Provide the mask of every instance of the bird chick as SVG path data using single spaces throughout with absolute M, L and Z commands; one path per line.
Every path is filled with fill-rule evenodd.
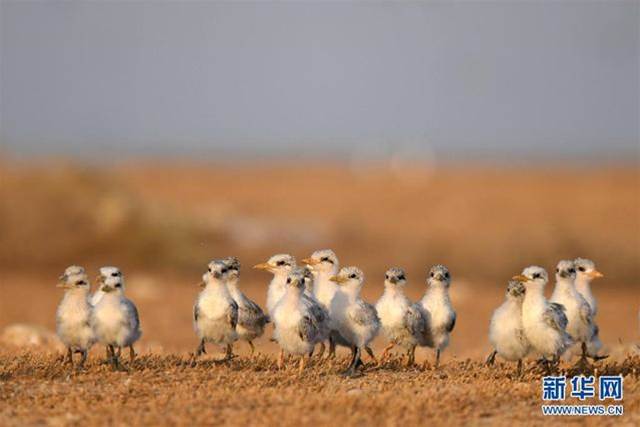
M 294 269 L 287 276 L 285 280 L 285 293 L 279 300 L 273 310 L 272 318 L 275 326 L 274 337 L 282 349 L 278 358 L 278 368 L 282 369 L 284 362 L 284 354 L 286 353 L 300 356 L 299 370 L 300 374 L 304 370 L 305 356 L 311 352 L 320 338 L 320 330 L 311 311 L 310 305 L 306 303 L 303 297 L 305 288 L 304 281 L 304 271 L 300 269 Z
M 568 322 L 566 330 L 572 338 L 575 343 L 580 343 L 582 352 L 578 363 L 583 365 L 586 364 L 587 352 L 587 345 L 593 337 L 595 330 L 595 326 L 593 322 L 591 307 L 587 301 L 575 288 L 576 270 L 574 262 L 569 260 L 562 260 L 557 264 L 555 278 L 556 276 L 556 284 L 550 301 L 560 304 L 564 306 Z
M 425 315 L 429 328 L 430 344 L 429 346 L 434 348 L 436 353 L 435 360 L 435 367 L 439 367 L 441 352 L 447 347 L 456 322 L 456 313 L 452 306 L 449 294 L 449 290 L 451 283 L 451 276 L 449 270 L 443 265 L 438 264 L 432 267 L 429 271 L 427 279 L 428 288 L 419 304 Z
M 209 262 L 207 272 L 203 274 L 200 286 L 205 287 L 199 294 L 194 305 L 193 312 L 194 329 L 200 341 L 195 353 L 195 358 L 206 352 L 205 343 L 211 343 L 225 347 L 225 356 L 222 361 L 230 360 L 233 356 L 232 344 L 236 341 L 238 336 L 236 330 L 239 308 L 229 292 L 227 284 L 229 275 L 229 269 L 226 262 L 221 259 Z
M 284 295 L 287 289 L 286 284 L 288 275 L 296 266 L 296 261 L 294 257 L 288 254 L 278 254 L 273 256 L 266 262 L 255 265 L 253 268 L 267 271 L 272 273 L 273 277 L 268 287 L 266 307 L 269 314 L 271 315 L 277 303 Z
M 320 349 L 318 357 L 321 358 L 325 350 L 325 346 L 324 341 L 328 340 L 330 335 L 331 330 L 329 324 L 329 313 L 317 300 L 313 292 L 313 287 L 314 277 L 308 265 L 299 269 L 303 277 L 304 291 L 302 297 L 302 301 L 308 308 L 312 319 L 318 330 L 315 344 L 320 344 Z M 312 355 L 313 349 L 310 355 Z
M 251 356 L 255 351 L 253 340 L 263 335 L 265 327 L 268 321 L 268 317 L 263 311 L 259 305 L 247 297 L 238 287 L 240 272 L 240 261 L 235 257 L 224 258 L 227 268 L 226 284 L 229 293 L 237 305 L 238 309 L 238 316 L 236 328 L 237 338 L 241 340 L 247 341 L 251 349 Z
M 77 266 L 69 266 L 59 278 L 59 282 L 57 286 L 65 290 L 63 298 L 58 306 L 56 314 L 56 330 L 58 336 L 67 349 L 67 362 L 73 366 L 73 353 L 81 353 L 81 358 L 78 367 L 82 368 L 87 358 L 88 352 L 95 340 L 90 321 L 92 308 L 89 302 L 90 285 L 84 268 Z
M 350 348 L 351 346 L 347 340 L 339 334 L 332 315 L 332 303 L 335 296 L 339 289 L 338 285 L 329 279 L 338 273 L 339 267 L 339 261 L 335 253 L 330 249 L 323 249 L 312 252 L 311 256 L 302 260 L 311 270 L 314 276 L 313 287 L 313 293 L 316 299 L 328 313 L 329 317 L 328 325 L 330 330 L 329 337 L 329 358 L 334 358 L 337 345 Z
M 603 346 L 599 336 L 599 328 L 595 320 L 597 313 L 597 301 L 591 289 L 591 284 L 593 280 L 604 277 L 602 273 L 595 268 L 595 263 L 589 259 L 577 258 L 573 261 L 576 267 L 576 278 L 575 283 L 576 289 L 585 299 L 591 308 L 594 325 L 594 333 L 592 339 L 587 345 L 587 351 L 588 355 L 596 360 L 606 358 L 606 355 L 598 355 Z
M 529 353 L 530 345 L 524 333 L 522 318 L 522 308 L 525 292 L 526 292 L 524 284 L 516 280 L 510 280 L 507 287 L 506 296 L 504 303 L 494 311 L 491 319 L 489 331 L 489 340 L 492 345 L 494 350 L 487 359 L 487 364 L 492 365 L 497 354 L 509 361 L 518 361 L 517 368 L 518 375 L 522 375 L 522 359 Z
M 350 345 L 352 350 L 352 360 L 344 375 L 349 376 L 356 376 L 358 366 L 362 365 L 361 354 L 363 349 L 369 352 L 368 345 L 379 333 L 380 323 L 375 307 L 363 300 L 360 295 L 364 280 L 364 274 L 358 267 L 344 267 L 334 276 L 329 279 L 341 287 L 334 297 L 332 303 L 332 314 L 339 333 Z M 371 358 L 375 359 L 374 355 L 370 353 Z
M 138 311 L 134 303 L 124 295 L 125 285 L 122 272 L 117 267 L 102 267 L 98 279 L 98 284 L 103 296 L 93 308 L 92 325 L 98 341 L 107 347 L 108 360 L 114 369 L 122 369 L 119 358 L 123 347 L 128 347 L 130 352 L 130 360 L 134 361 L 135 355 L 133 345 L 141 336 L 140 324 Z
M 522 306 L 522 319 L 525 336 L 531 345 L 531 349 L 542 356 L 549 372 L 552 364 L 557 365 L 560 357 L 572 343 L 571 337 L 566 330 L 568 321 L 565 312 L 565 308 L 562 304 L 551 303 L 544 297 L 544 288 L 548 281 L 548 276 L 544 268 L 537 266 L 531 266 L 524 269 L 521 274 L 511 278 L 523 283 L 525 287 L 525 294 Z
M 413 365 L 415 361 L 415 349 L 417 345 L 427 345 L 428 330 L 426 319 L 422 310 L 408 299 L 404 292 L 407 280 L 404 270 L 395 267 L 385 271 L 384 292 L 375 307 L 381 323 L 381 328 L 389 343 L 382 353 L 381 361 L 385 359 L 391 349 L 396 345 L 402 348 L 407 354 L 407 366 Z

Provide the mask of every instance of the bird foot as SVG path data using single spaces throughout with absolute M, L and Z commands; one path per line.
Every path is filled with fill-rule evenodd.
M 599 355 L 593 356 L 588 356 L 591 360 L 595 362 L 606 359 L 610 356 L 607 354 L 608 355 L 604 355 L 598 356 Z
M 581 372 L 589 371 L 592 369 L 592 365 L 589 362 L 586 356 L 581 356 L 578 360 L 574 365 L 575 366 L 572 367 Z
M 351 369 L 351 368 L 341 373 L 341 377 L 342 376 L 346 378 L 358 378 L 363 376 L 363 373 L 359 371 L 356 369 Z

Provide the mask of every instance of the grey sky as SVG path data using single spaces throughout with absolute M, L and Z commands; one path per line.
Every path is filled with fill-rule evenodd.
M 291 149 L 296 153 L 386 152 L 395 146 L 414 156 L 435 151 L 441 155 L 558 153 L 587 156 L 600 151 L 616 157 L 639 152 L 640 1 L 431 2 L 231 3 L 201 2 L 21 2 L 1 1 L 1 140 L 11 153 L 106 154 L 112 157 L 145 154 L 261 153 Z

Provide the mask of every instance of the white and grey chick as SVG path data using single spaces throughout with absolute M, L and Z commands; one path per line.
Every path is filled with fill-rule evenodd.
M 114 369 L 122 369 L 119 358 L 123 347 L 128 347 L 130 352 L 130 360 L 134 361 L 135 355 L 133 344 L 141 337 L 140 323 L 138 311 L 134 303 L 125 296 L 125 284 L 122 272 L 116 267 L 102 267 L 98 279 L 98 286 L 103 295 L 93 309 L 92 322 L 93 329 L 99 342 L 107 347 L 107 356 Z
M 236 341 L 238 336 L 236 330 L 239 309 L 227 286 L 229 274 L 229 269 L 226 262 L 222 260 L 213 260 L 208 265 L 207 272 L 203 274 L 200 286 L 205 287 L 198 295 L 193 310 L 193 316 L 194 328 L 200 341 L 195 353 L 196 358 L 206 352 L 205 343 L 211 343 L 225 347 L 225 356 L 223 361 L 230 360 L 233 356 L 232 344 Z
M 315 344 L 320 344 L 320 349 L 318 357 L 321 358 L 325 350 L 325 346 L 324 341 L 329 339 L 330 333 L 331 331 L 329 323 L 330 319 L 328 311 L 317 300 L 313 292 L 314 277 L 311 270 L 306 266 L 299 269 L 303 276 L 304 290 L 302 297 L 303 301 L 308 307 L 314 323 L 318 327 L 318 332 Z
M 273 274 L 273 278 L 268 285 L 266 307 L 270 316 L 273 312 L 273 310 L 279 301 L 284 295 L 287 288 L 286 283 L 288 275 L 296 266 L 296 260 L 292 255 L 286 254 L 278 254 L 273 256 L 266 262 L 255 265 L 253 268 L 267 271 Z
M 407 281 L 404 269 L 394 267 L 386 271 L 385 276 L 383 294 L 375 306 L 381 325 L 382 331 L 389 342 L 388 346 L 384 350 L 379 360 L 384 361 L 390 350 L 396 345 L 402 348 L 407 354 L 407 367 L 415 364 L 415 348 L 419 345 L 424 346 L 428 344 L 429 330 L 424 312 L 416 305 L 411 302 L 404 292 Z
M 574 262 L 570 260 L 562 260 L 557 264 L 555 277 L 556 279 L 556 284 L 550 301 L 560 304 L 564 306 L 568 322 L 566 330 L 576 344 L 580 343 L 581 347 L 581 357 L 579 363 L 586 364 L 587 352 L 587 344 L 592 340 L 595 330 L 591 308 L 589 304 L 586 300 L 575 288 L 576 271 Z
M 435 367 L 439 367 L 441 352 L 448 346 L 451 334 L 455 326 L 457 316 L 450 299 L 449 290 L 451 283 L 451 275 L 446 266 L 439 264 L 432 267 L 429 271 L 427 279 L 428 288 L 419 304 L 425 315 L 430 332 L 430 343 L 427 345 L 434 348 L 436 353 L 435 360 Z
M 380 327 L 380 321 L 374 306 L 364 301 L 360 295 L 364 280 L 364 274 L 359 268 L 353 266 L 342 268 L 331 280 L 337 283 L 340 287 L 332 302 L 332 316 L 339 333 L 352 347 L 352 360 L 344 375 L 349 376 L 355 376 L 359 366 L 363 365 L 361 358 L 362 350 L 370 351 L 368 345 L 378 334 Z M 370 356 L 375 360 L 371 351 Z
M 227 266 L 227 271 L 226 282 L 229 293 L 237 305 L 238 309 L 238 315 L 236 329 L 237 336 L 239 340 L 247 341 L 251 349 L 251 355 L 253 355 L 255 350 L 253 340 L 262 336 L 264 332 L 265 326 L 268 322 L 268 317 L 259 305 L 247 297 L 238 287 L 241 266 L 239 260 L 235 257 L 230 257 L 223 259 Z
M 537 266 L 531 266 L 524 269 L 521 274 L 511 278 L 523 283 L 525 287 L 525 295 L 522 306 L 522 318 L 525 335 L 531 346 L 531 350 L 542 356 L 547 366 L 547 370 L 551 370 L 551 365 L 557 365 L 560 357 L 573 342 L 566 330 L 568 322 L 564 306 L 557 303 L 551 303 L 544 297 L 544 289 L 548 281 L 548 275 L 544 268 Z
M 591 283 L 596 279 L 604 277 L 602 273 L 596 269 L 595 264 L 592 260 L 582 258 L 577 258 L 573 261 L 576 267 L 576 278 L 575 283 L 576 289 L 585 299 L 591 307 L 594 325 L 594 333 L 592 339 L 587 345 L 587 352 L 589 356 L 597 360 L 605 358 L 609 356 L 599 354 L 603 346 L 599 336 L 599 328 L 595 319 L 598 307 L 596 298 L 591 289 Z
M 88 352 L 95 341 L 93 330 L 91 326 L 91 316 L 92 308 L 89 302 L 90 283 L 83 267 L 73 265 L 67 268 L 59 278 L 58 287 L 65 289 L 64 296 L 57 309 L 56 316 L 56 330 L 58 336 L 67 349 L 67 363 L 73 364 L 73 353 L 81 353 L 81 358 L 78 367 L 82 368 L 87 358 Z
M 322 249 L 312 253 L 310 257 L 303 259 L 302 262 L 308 265 L 312 272 L 314 277 L 313 286 L 313 294 L 317 300 L 328 313 L 330 333 L 329 338 L 329 358 L 335 357 L 336 345 L 350 347 L 350 343 L 340 335 L 333 320 L 332 309 L 332 303 L 339 288 L 338 284 L 330 280 L 334 276 L 338 273 L 339 267 L 339 261 L 334 251 L 330 249 Z
M 517 369 L 518 375 L 522 375 L 522 359 L 527 356 L 530 350 L 530 344 L 524 333 L 522 314 L 522 307 L 524 298 L 526 291 L 524 284 L 519 281 L 511 279 L 508 284 L 504 303 L 494 311 L 491 319 L 489 331 L 489 340 L 492 345 L 494 350 L 487 359 L 487 365 L 493 365 L 496 354 L 509 361 L 518 361 Z
M 283 367 L 285 353 L 300 356 L 299 372 L 303 372 L 305 356 L 311 352 L 316 344 L 321 338 L 321 332 L 312 312 L 312 307 L 304 300 L 305 284 L 305 274 L 303 269 L 294 269 L 287 276 L 285 280 L 285 293 L 273 309 L 272 319 L 275 327 L 274 337 L 282 349 L 278 358 L 278 369 Z

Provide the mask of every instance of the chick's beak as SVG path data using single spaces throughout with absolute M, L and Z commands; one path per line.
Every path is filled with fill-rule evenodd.
M 56 287 L 59 288 L 65 288 L 67 287 L 66 283 L 60 282 L 56 284 Z
M 604 274 L 596 270 L 593 270 L 593 271 L 589 273 L 589 277 L 594 279 L 596 278 L 600 278 L 604 277 Z
M 270 271 L 272 270 L 272 266 L 269 264 L 265 262 L 264 263 L 260 263 L 253 266 L 254 269 L 258 269 L 263 270 Z
M 301 261 L 305 264 L 312 266 L 316 265 L 320 263 L 321 262 L 317 260 L 310 257 L 308 258 L 301 259 L 303 260 Z
M 344 283 L 346 280 L 345 278 L 337 275 L 335 276 L 331 276 L 329 280 L 334 282 L 340 284 Z
M 515 275 L 517 276 L 513 276 L 512 279 L 515 280 L 519 281 L 523 283 L 527 282 L 530 280 L 527 276 L 521 275 Z

